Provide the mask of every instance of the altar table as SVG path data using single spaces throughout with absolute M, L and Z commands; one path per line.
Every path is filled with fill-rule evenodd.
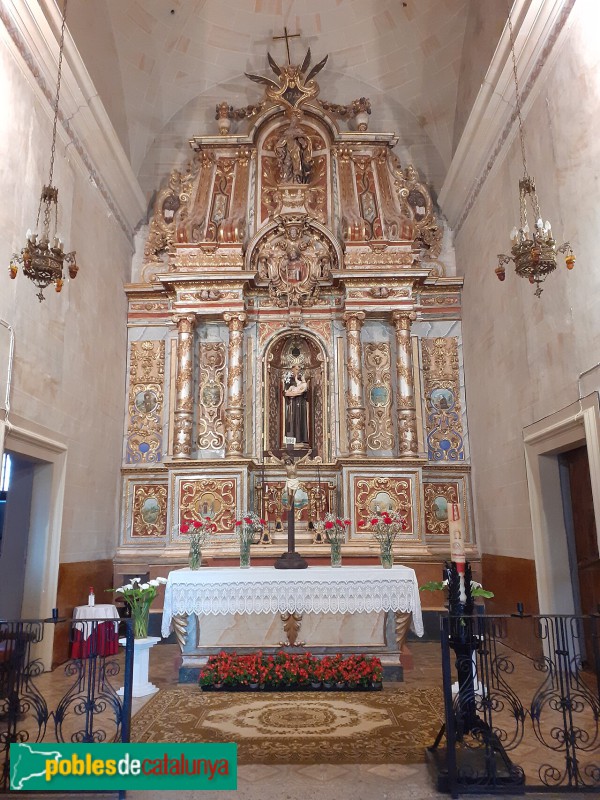
M 179 569 L 170 572 L 165 590 L 161 635 L 166 637 L 174 627 L 182 651 L 184 666 L 192 668 L 204 663 L 208 655 L 221 649 L 260 648 L 283 646 L 305 646 L 315 653 L 336 652 L 343 649 L 356 649 L 362 652 L 378 652 L 391 649 L 392 639 L 396 641 L 396 664 L 410 626 L 418 636 L 424 635 L 418 584 L 414 570 L 397 564 L 388 570 L 379 566 L 311 567 L 305 570 L 277 570 L 272 567 Z M 307 641 L 300 641 L 300 627 Z
M 223 568 L 180 569 L 171 571 L 166 585 L 162 621 L 162 635 L 166 637 L 170 634 L 172 617 L 183 615 L 208 615 L 274 613 L 316 613 L 397 612 L 412 613 L 412 628 L 418 636 L 424 635 L 418 584 L 414 570 L 398 565 L 388 569 L 372 566 L 340 567 L 313 567 L 303 570 L 277 570 L 273 567 Z

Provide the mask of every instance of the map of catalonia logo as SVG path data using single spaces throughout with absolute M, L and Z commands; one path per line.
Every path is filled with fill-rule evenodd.
M 186 789 L 237 790 L 237 745 L 232 743 L 208 743 L 182 744 L 171 743 L 133 744 L 65 744 L 43 743 L 27 744 L 10 744 L 10 790 L 15 791 L 109 791 L 133 789 L 175 790 Z

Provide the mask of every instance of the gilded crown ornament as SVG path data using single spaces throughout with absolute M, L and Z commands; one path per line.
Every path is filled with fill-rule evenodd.
M 67 265 L 70 278 L 75 279 L 79 268 L 77 264 L 75 251 L 65 253 L 63 243 L 57 234 L 58 214 L 58 189 L 52 185 L 55 155 L 59 102 L 63 57 L 67 4 L 65 0 L 63 11 L 58 64 L 58 71 L 55 97 L 50 166 L 48 184 L 43 186 L 40 198 L 36 223 L 36 232 L 42 218 L 42 227 L 40 233 L 27 231 L 25 245 L 20 252 L 13 254 L 9 268 L 9 274 L 12 279 L 16 278 L 19 264 L 21 264 L 23 272 L 39 289 L 37 296 L 40 302 L 44 300 L 43 290 L 54 283 L 56 293 L 63 289 L 64 280 L 63 265 Z
M 528 173 L 525 151 L 525 141 L 522 117 L 521 99 L 517 73 L 512 21 L 509 13 L 508 20 L 516 97 L 516 104 L 523 169 L 523 176 L 519 183 L 519 193 L 520 215 L 519 227 L 514 227 L 511 233 L 511 255 L 498 254 L 498 265 L 495 270 L 498 279 L 503 282 L 506 276 L 505 265 L 513 261 L 517 275 L 527 278 L 531 284 L 536 284 L 535 296 L 540 297 L 542 292 L 541 284 L 549 274 L 556 269 L 558 252 L 566 253 L 566 266 L 570 271 L 574 267 L 575 257 L 569 241 L 557 246 L 549 221 L 543 222 L 534 180 Z M 529 227 L 527 213 L 527 202 L 529 198 L 535 221 L 532 231 Z
M 263 84 L 266 88 L 265 97 L 277 104 L 281 104 L 289 109 L 297 109 L 309 99 L 317 97 L 319 91 L 319 87 L 314 78 L 324 67 L 328 59 L 328 54 L 307 73 L 311 60 L 311 52 L 309 48 L 301 66 L 291 64 L 279 66 L 268 52 L 267 54 L 268 62 L 278 81 L 266 77 L 253 74 L 245 73 L 246 77 L 257 83 Z

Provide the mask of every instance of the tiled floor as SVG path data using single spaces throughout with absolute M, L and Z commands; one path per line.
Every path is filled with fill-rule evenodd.
M 375 765 L 367 764 L 292 765 L 276 766 L 255 764 L 238 768 L 238 791 L 178 792 L 177 800 L 189 800 L 196 797 L 200 800 L 299 800 L 396 800 L 403 798 L 417 800 L 447 797 L 436 792 L 424 764 L 405 766 L 394 764 Z M 438 643 L 414 642 L 411 647 L 414 658 L 414 668 L 405 673 L 405 686 L 441 686 L 440 648 Z M 179 665 L 179 651 L 176 645 L 163 644 L 153 648 L 151 655 L 150 679 L 160 688 L 176 685 Z M 53 673 L 41 676 L 38 683 L 51 709 L 62 696 L 66 685 L 64 671 L 60 668 Z M 131 795 L 134 800 L 163 800 L 165 793 L 152 791 L 137 791 Z M 140 709 L 149 698 L 134 699 L 134 714 Z M 527 757 L 527 747 L 523 746 L 520 756 Z M 559 796 L 545 793 L 543 797 L 547 799 Z

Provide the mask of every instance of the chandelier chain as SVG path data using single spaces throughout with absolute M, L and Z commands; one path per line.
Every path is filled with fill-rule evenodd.
M 64 0 L 59 50 L 58 69 L 56 91 L 53 109 L 53 124 L 50 165 L 47 191 L 42 191 L 38 208 L 36 223 L 36 227 L 39 226 L 40 217 L 42 206 L 44 204 L 43 230 L 47 232 L 50 227 L 51 203 L 47 200 L 52 188 L 53 174 L 55 158 L 57 126 L 59 110 L 59 102 L 62 72 L 63 55 L 66 20 L 67 4 L 68 0 Z M 55 222 L 55 231 L 58 224 L 58 207 L 57 202 L 54 202 Z
M 68 0 L 65 0 L 63 9 L 61 33 L 59 51 L 58 71 L 56 91 L 54 106 L 54 116 L 52 138 L 51 157 L 49 179 L 49 185 L 53 185 L 52 184 L 56 145 L 56 139 L 57 125 L 59 110 L 59 100 L 61 81 L 65 30 L 66 22 L 67 4 Z
M 509 8 L 508 17 L 508 21 L 512 60 L 516 97 L 516 109 L 518 120 L 520 144 L 525 178 L 529 178 L 525 150 L 524 131 L 521 110 L 521 98 L 517 72 L 514 35 L 510 11 Z

